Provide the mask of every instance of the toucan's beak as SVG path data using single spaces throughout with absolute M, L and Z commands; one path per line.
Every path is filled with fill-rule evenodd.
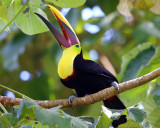
M 80 44 L 78 39 L 76 35 L 68 21 L 66 19 L 57 9 L 50 5 L 45 5 L 51 8 L 50 9 L 57 20 L 60 26 L 64 36 L 62 36 L 62 34 L 47 20 L 42 16 L 40 14 L 36 13 L 34 14 L 38 15 L 47 26 L 54 36 L 59 44 L 67 48 L 75 44 Z

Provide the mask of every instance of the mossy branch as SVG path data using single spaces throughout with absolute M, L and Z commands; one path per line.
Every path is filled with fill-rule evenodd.
M 41 106 L 45 108 L 50 108 L 55 107 L 61 105 L 64 107 L 62 108 L 77 107 L 83 106 L 95 103 L 111 97 L 117 94 L 118 94 L 117 90 L 112 86 L 112 87 L 107 88 L 98 92 L 94 94 L 89 95 L 84 97 L 76 98 L 73 99 L 72 106 L 69 105 L 68 99 L 63 99 L 51 101 L 45 100 L 47 101 L 43 101 L 33 100 L 36 102 Z M 118 84 L 120 90 L 119 93 L 132 89 L 149 82 L 150 81 L 160 76 L 160 68 L 157 69 L 145 75 L 135 79 L 131 80 Z M 22 99 L 18 98 L 12 98 L 4 96 L 0 96 L 0 103 L 4 105 L 5 106 L 11 107 L 15 105 L 19 105 L 21 103 Z

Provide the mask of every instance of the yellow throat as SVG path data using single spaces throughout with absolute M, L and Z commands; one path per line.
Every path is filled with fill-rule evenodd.
M 71 75 L 72 75 L 73 71 L 73 65 L 75 57 L 79 54 L 80 54 L 81 50 L 81 48 L 79 44 L 76 44 L 68 48 L 65 48 L 63 51 L 63 53 L 58 66 L 58 73 L 61 79 L 64 79 Z

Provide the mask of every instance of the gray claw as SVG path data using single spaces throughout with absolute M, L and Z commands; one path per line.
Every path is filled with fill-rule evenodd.
M 117 90 L 119 94 L 119 90 L 118 83 L 115 81 L 110 84 L 115 87 Z
M 71 95 L 69 98 L 69 103 L 72 107 L 72 100 L 77 96 Z

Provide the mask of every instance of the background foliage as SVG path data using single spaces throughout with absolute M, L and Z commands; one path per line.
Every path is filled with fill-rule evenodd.
M 113 72 L 112 68 L 108 67 L 108 58 L 116 71 L 119 82 L 126 81 L 148 73 L 159 67 L 160 63 L 160 20 L 159 11 L 160 4 L 159 0 L 119 0 L 94 0 L 90 1 L 80 0 L 61 0 L 57 1 L 47 0 L 43 1 L 39 0 L 0 0 L 0 83 L 16 90 L 34 99 L 41 100 L 52 100 L 64 98 L 67 98 L 75 93 L 61 84 L 57 72 L 57 66 L 62 52 L 51 34 L 46 27 L 34 13 L 37 12 L 46 17 L 53 23 L 56 28 L 60 28 L 48 8 L 43 6 L 44 3 L 51 3 L 58 7 L 59 9 L 72 7 L 67 14 L 66 17 L 73 27 L 81 42 L 85 57 L 91 59 L 95 59 L 94 53 L 98 53 L 98 58 L 96 62 L 103 65 Z M 139 103 L 139 105 L 122 113 L 127 114 L 130 119 L 129 124 L 120 127 L 128 127 L 130 126 L 143 127 L 138 125 L 140 124 L 144 127 L 160 127 L 160 79 L 158 78 L 142 86 L 120 94 L 120 97 L 128 108 Z M 19 109 L 14 107 L 12 114 L 3 114 L 0 118 L 0 126 L 26 127 L 24 125 L 39 127 L 47 124 L 42 121 L 44 112 L 42 112 L 39 116 L 41 108 L 36 105 L 30 101 L 23 101 L 29 106 L 25 107 L 22 103 Z M 112 120 L 115 112 L 111 112 L 111 116 L 105 116 L 105 109 L 101 107 L 101 103 L 97 103 L 92 105 L 74 109 L 64 109 L 65 112 L 73 116 L 91 116 L 98 120 L 91 127 L 105 127 L 111 124 L 110 117 Z M 73 117 L 69 117 L 58 108 L 56 108 L 51 111 L 59 116 L 65 116 L 65 126 L 70 126 L 74 122 L 79 123 L 80 120 Z M 0 93 L 1 95 L 14 96 L 14 94 L 1 88 Z M 94 13 L 95 8 L 99 7 L 105 13 L 99 17 L 98 12 Z M 96 25 L 98 28 L 96 33 L 92 28 L 90 33 L 88 29 L 90 25 Z M 91 12 L 84 15 L 91 15 L 88 19 L 84 20 L 83 16 L 86 9 L 87 9 Z M 29 116 L 24 114 L 22 108 L 26 111 L 31 113 Z M 55 127 L 55 123 L 47 125 L 50 127 Z M 81 127 L 89 127 L 84 121 L 84 126 Z M 84 118 L 84 120 L 91 119 L 93 118 Z M 138 107 L 145 110 L 143 111 L 137 108 Z M 26 121 L 26 117 L 30 119 L 29 121 Z M 61 122 L 56 124 L 56 125 L 60 126 Z M 100 117 L 99 115 L 102 110 L 102 114 Z M 133 123 L 138 122 L 137 126 Z M 37 122 L 32 120 L 36 118 Z M 11 111 L 9 107 L 7 111 Z M 51 110 L 43 110 L 47 112 Z M 136 113 L 143 113 L 139 115 Z M 108 121 L 105 125 L 106 119 Z M 89 121 L 93 123 L 95 121 Z

